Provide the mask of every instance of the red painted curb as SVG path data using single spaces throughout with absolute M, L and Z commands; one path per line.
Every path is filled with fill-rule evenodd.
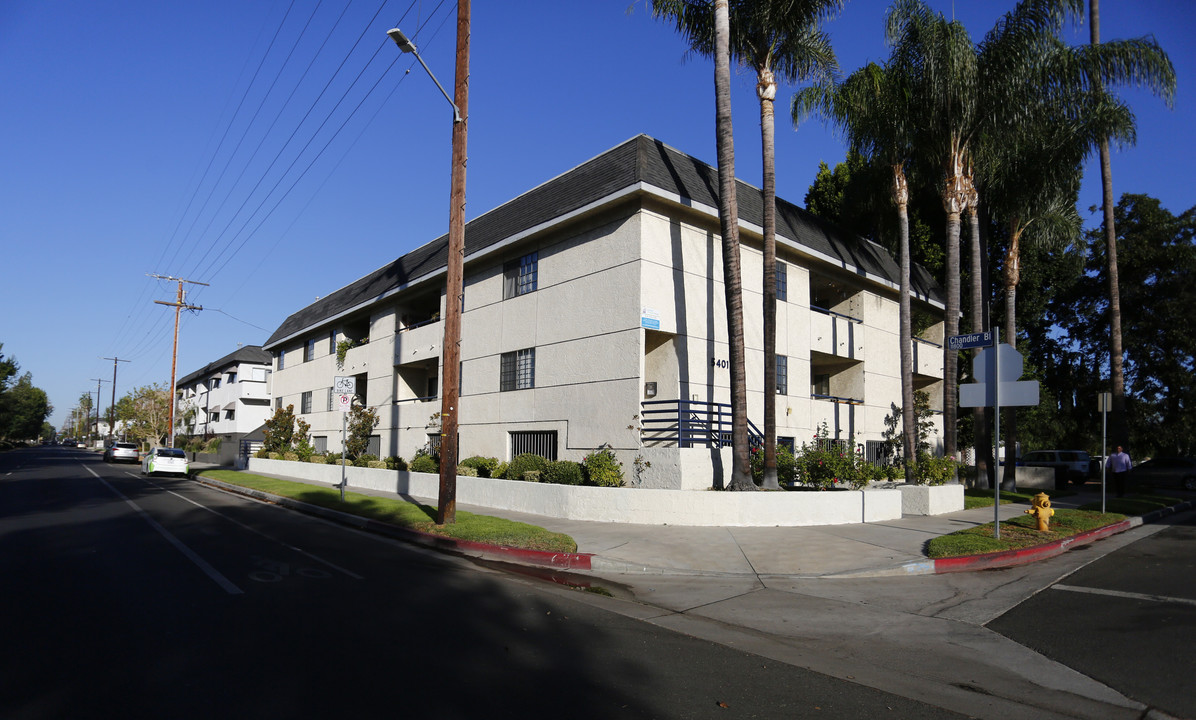
M 1129 519 L 1114 524 L 1042 545 L 1014 550 L 979 555 L 934 559 L 934 570 L 935 574 L 954 572 L 963 572 L 1016 566 L 1045 559 L 1059 555 L 1074 547 L 1081 546 L 1127 530 L 1133 526 Z

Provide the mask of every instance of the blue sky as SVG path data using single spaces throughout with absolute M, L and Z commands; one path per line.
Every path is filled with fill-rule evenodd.
M 120 357 L 117 397 L 140 385 L 170 382 L 173 310 L 153 301 L 173 301 L 176 284 L 146 277 L 151 272 L 210 283 L 192 288 L 187 300 L 206 309 L 182 315 L 178 358 L 179 377 L 246 344 L 260 344 L 289 314 L 447 231 L 451 109 L 411 55 L 402 56 L 384 33 L 397 23 L 414 40 L 434 74 L 452 92 L 455 13 L 452 3 L 358 0 L 350 3 L 278 0 L 181 2 L 66 0 L 0 2 L 0 150 L 0 343 L 50 396 L 56 427 L 99 378 L 112 379 L 112 357 Z M 685 44 L 670 26 L 653 20 L 642 2 L 517 1 L 473 5 L 467 220 L 642 132 L 714 164 L 712 64 L 700 58 L 685 59 Z M 1174 109 L 1142 91 L 1122 92 L 1138 116 L 1138 144 L 1113 155 L 1115 193 L 1148 193 L 1177 214 L 1191 206 L 1196 151 L 1192 142 L 1195 5 L 1187 0 L 1103 0 L 1102 40 L 1154 34 L 1176 65 L 1179 83 Z M 778 195 L 799 205 L 821 162 L 841 161 L 845 150 L 833 132 L 814 121 L 795 131 L 787 119 L 791 88 L 780 89 L 777 105 Z M 882 31 L 886 0 L 852 0 L 828 27 L 845 73 L 887 55 Z M 741 70 L 733 76 L 737 177 L 756 186 L 760 181 L 759 120 L 752 73 Z M 1014 2 L 932 0 L 933 7 L 964 22 L 977 41 Z M 1079 200 L 1089 227 L 1100 220 L 1086 208 L 1100 203 L 1099 178 L 1092 162 Z M 1068 31 L 1071 43 L 1088 42 L 1087 25 Z M 112 387 L 104 382 L 100 407 L 108 408 Z

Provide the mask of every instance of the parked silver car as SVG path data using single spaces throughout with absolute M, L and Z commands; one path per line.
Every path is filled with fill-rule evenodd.
M 138 447 L 135 443 L 117 442 L 107 448 L 104 453 L 103 458 L 104 462 L 130 462 L 135 463 L 139 461 L 139 454 Z
M 141 471 L 142 475 L 152 475 L 156 473 L 169 473 L 187 475 L 189 471 L 189 463 L 183 450 L 178 448 L 167 448 L 159 447 L 151 450 L 144 458 Z

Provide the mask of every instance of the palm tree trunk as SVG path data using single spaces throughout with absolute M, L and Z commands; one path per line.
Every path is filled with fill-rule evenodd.
M 776 320 L 777 298 L 776 275 L 774 102 L 776 86 L 772 73 L 766 68 L 760 68 L 757 88 L 760 104 L 762 146 L 763 188 L 763 289 L 764 407 L 763 472 L 762 485 L 763 489 L 779 489 L 777 472 L 776 421 L 777 376 L 776 367 Z
M 945 334 L 948 338 L 959 334 L 960 296 L 960 213 L 957 207 L 953 212 L 949 207 L 947 217 L 947 223 L 945 283 L 946 285 Z M 947 457 L 955 458 L 957 454 L 958 365 L 958 352 L 949 348 L 949 343 L 944 342 L 943 420 L 944 444 L 944 452 Z
M 732 410 L 732 473 L 728 490 L 756 490 L 751 474 L 747 432 L 744 342 L 741 275 L 730 93 L 729 13 L 728 0 L 714 0 L 715 47 L 716 127 L 719 185 L 719 213 L 722 238 L 724 282 L 728 328 L 730 391 Z
M 916 416 L 913 383 L 911 296 L 911 268 L 908 211 L 908 186 L 902 165 L 894 165 L 894 200 L 898 207 L 900 243 L 899 251 L 900 269 L 899 302 L 899 332 L 902 411 L 902 456 L 905 483 L 916 482 Z
M 1102 185 L 1102 196 L 1108 269 L 1110 332 L 1110 374 L 1112 389 L 1112 432 L 1114 444 L 1128 445 L 1127 422 L 1125 412 L 1125 390 L 1119 285 L 1113 193 L 1109 144 L 1106 138 L 1099 145 Z M 1100 44 L 1099 13 L 1099 0 L 1089 0 L 1090 22 L 1090 42 L 1094 45 Z
M 1020 281 L 1020 236 L 1025 228 L 1017 228 L 1018 222 L 1012 221 L 1010 231 L 1010 244 L 1007 252 L 1004 275 L 1005 315 L 1005 341 L 1015 348 L 1017 344 L 1016 333 L 1016 298 L 1017 286 Z M 1003 428 L 1005 432 L 1005 445 L 1008 457 L 1016 448 L 1017 436 L 1017 425 L 1016 408 L 1010 407 L 1005 414 Z M 1016 484 L 1016 462 L 1006 462 L 1003 467 L 1003 476 L 1000 481 L 1002 490 L 1013 491 Z
M 981 240 L 978 201 L 974 195 L 968 211 L 971 252 L 971 304 L 970 331 L 974 333 L 981 332 L 985 329 L 984 272 L 983 264 L 986 259 Z M 984 479 L 990 488 L 993 480 L 990 474 L 990 438 L 985 407 L 974 407 L 972 411 L 974 430 L 974 448 L 977 486 Z

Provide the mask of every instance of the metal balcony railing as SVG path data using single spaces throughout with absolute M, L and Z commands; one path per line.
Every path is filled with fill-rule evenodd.
M 642 437 L 645 442 L 669 443 L 684 448 L 700 447 L 717 448 L 728 446 L 732 443 L 731 430 L 732 410 L 730 404 L 678 399 L 643 401 L 642 406 Z M 763 433 L 748 419 L 749 446 L 756 447 L 763 445 Z

